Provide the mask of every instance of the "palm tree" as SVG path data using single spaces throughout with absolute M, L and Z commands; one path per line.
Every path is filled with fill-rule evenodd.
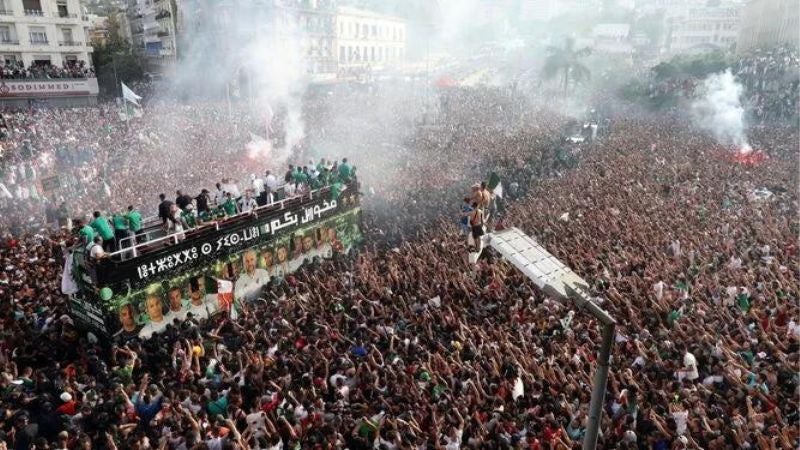
M 547 50 L 548 54 L 545 60 L 543 71 L 543 75 L 545 79 L 551 79 L 561 73 L 562 79 L 561 83 L 566 97 L 569 87 L 570 79 L 576 84 L 589 79 L 591 75 L 590 70 L 580 62 L 580 59 L 588 56 L 591 52 L 590 48 L 585 48 L 578 50 L 575 49 L 575 40 L 567 37 L 563 47 L 548 46 Z

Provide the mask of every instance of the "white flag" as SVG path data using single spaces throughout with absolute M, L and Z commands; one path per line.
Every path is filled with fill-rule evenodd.
M 123 83 L 121 83 L 123 95 L 124 99 L 140 107 L 139 102 L 142 97 L 136 94 L 129 88 Z
M 71 295 L 78 292 L 78 287 L 74 280 L 72 271 L 73 259 L 73 255 L 71 252 L 66 255 L 64 267 L 62 272 L 61 289 L 62 293 L 66 295 Z
M 503 187 L 502 182 L 499 182 L 495 188 L 494 187 L 493 194 L 496 196 L 500 198 L 503 198 Z

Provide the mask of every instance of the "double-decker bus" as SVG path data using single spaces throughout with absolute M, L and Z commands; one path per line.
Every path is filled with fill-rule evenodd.
M 336 253 L 348 252 L 361 241 L 360 219 L 361 215 L 360 200 L 356 181 L 350 181 L 341 191 L 328 187 L 260 207 L 248 213 L 243 213 L 181 232 L 166 235 L 122 249 L 99 261 L 91 262 L 84 247 L 73 249 L 72 277 L 78 286 L 78 292 L 70 296 L 70 312 L 77 323 L 103 335 L 123 340 L 135 337 L 146 339 L 165 329 L 168 324 L 177 326 L 189 317 L 200 319 L 225 311 L 234 316 L 243 303 L 259 299 L 263 285 L 281 278 L 317 258 L 330 258 Z

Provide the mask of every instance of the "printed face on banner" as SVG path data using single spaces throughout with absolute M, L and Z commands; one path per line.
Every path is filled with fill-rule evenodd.
M 162 333 L 168 325 L 177 326 L 190 317 L 195 320 L 205 319 L 221 311 L 239 307 L 236 302 L 252 301 L 261 295 L 261 289 L 276 277 L 283 277 L 316 258 L 330 258 L 334 252 L 349 249 L 361 239 L 355 213 L 328 220 L 317 226 L 301 229 L 290 235 L 280 237 L 264 246 L 248 248 L 237 254 L 227 256 L 189 274 L 182 274 L 170 279 L 151 283 L 139 291 L 129 293 L 123 298 L 111 299 L 120 305 L 115 308 L 118 324 L 108 327 L 123 339 L 137 338 L 148 339 L 155 333 Z M 233 292 L 220 290 L 220 286 L 229 286 L 234 285 Z M 235 299 L 232 306 L 229 301 Z

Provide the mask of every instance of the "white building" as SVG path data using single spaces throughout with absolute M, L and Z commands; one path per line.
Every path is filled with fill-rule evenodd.
M 749 0 L 742 11 L 742 21 L 737 42 L 737 52 L 743 53 L 755 48 L 761 48 L 765 49 L 779 45 L 789 45 L 797 48 L 800 26 L 800 7 L 797 0 Z
M 689 53 L 701 53 L 716 50 L 727 50 L 735 45 L 739 33 L 741 2 L 721 2 L 718 6 L 688 7 L 683 14 L 676 15 L 668 20 L 669 27 L 668 50 L 670 54 Z
M 633 51 L 630 39 L 630 25 L 625 23 L 606 23 L 593 26 L 592 32 L 593 42 L 593 52 L 597 53 L 618 55 L 626 57 L 630 57 Z
M 337 58 L 340 75 L 345 76 L 349 73 L 357 75 L 365 71 L 379 70 L 398 66 L 404 61 L 406 49 L 406 22 L 402 19 L 373 12 L 349 7 L 338 7 L 336 11 L 335 23 Z
M 168 70 L 176 58 L 176 33 L 173 7 L 171 0 L 131 0 L 128 5 L 128 17 L 132 42 L 132 48 L 145 57 L 148 70 L 155 72 L 162 72 Z
M 90 66 L 92 49 L 88 40 L 88 31 L 91 24 L 88 18 L 81 8 L 79 0 L 0 0 L 0 53 L 3 65 L 23 63 L 26 68 L 32 65 L 63 65 L 83 61 Z

